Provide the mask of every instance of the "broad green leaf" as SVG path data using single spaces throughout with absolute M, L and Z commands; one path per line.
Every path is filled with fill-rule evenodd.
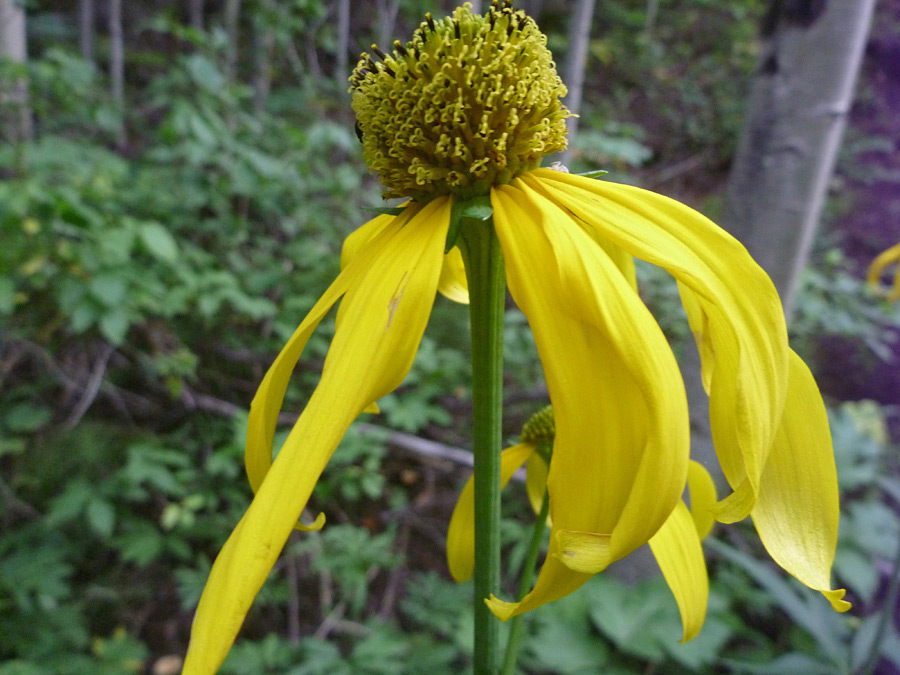
M 178 259 L 179 251 L 178 245 L 175 239 L 169 231 L 162 225 L 156 222 L 149 221 L 141 224 L 139 231 L 140 238 L 147 252 L 162 262 L 173 263 Z

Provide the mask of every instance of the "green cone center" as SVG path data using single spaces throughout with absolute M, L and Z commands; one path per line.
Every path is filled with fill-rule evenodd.
M 429 14 L 406 45 L 396 42 L 390 55 L 372 46 L 377 59 L 365 53 L 350 78 L 352 99 L 367 164 L 381 178 L 385 197 L 409 197 L 422 201 L 450 193 L 465 198 L 488 193 L 491 186 L 503 184 L 540 164 L 541 157 L 566 149 L 565 120 L 570 114 L 560 101 L 567 91 L 556 71 L 545 37 L 528 15 L 496 0 L 485 15 L 472 14 L 468 3 L 443 20 L 434 20 Z
M 552 446 L 555 435 L 555 420 L 553 414 L 552 406 L 548 405 L 533 415 L 523 426 L 520 438 L 521 443 L 532 445 L 536 447 L 545 446 Z

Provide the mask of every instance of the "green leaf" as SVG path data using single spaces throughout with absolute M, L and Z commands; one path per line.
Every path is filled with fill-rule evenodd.
M 12 314 L 15 308 L 15 285 L 11 278 L 2 277 L 0 280 L 0 315 L 7 315 Z
M 47 407 L 36 405 L 26 402 L 13 405 L 4 416 L 2 422 L 8 431 L 15 433 L 31 433 L 46 425 L 52 417 L 52 410 Z
M 178 259 L 179 251 L 178 245 L 175 239 L 169 231 L 162 225 L 156 222 L 149 221 L 141 224 L 139 234 L 141 241 L 148 253 L 162 262 L 173 263 Z
M 95 277 L 89 282 L 88 287 L 93 296 L 101 302 L 105 307 L 116 307 L 121 305 L 127 296 L 127 284 L 120 274 L 112 273 L 105 273 Z
M 101 317 L 99 323 L 99 328 L 101 333 L 109 342 L 115 346 L 121 345 L 125 340 L 126 335 L 130 326 L 130 322 L 125 312 L 121 310 L 112 310 Z
M 477 220 L 485 221 L 492 217 L 493 211 L 489 195 L 484 195 L 469 199 L 460 203 L 460 209 L 462 217 Z
M 107 501 L 99 498 L 95 498 L 88 502 L 85 512 L 86 519 L 90 527 L 102 538 L 109 538 L 112 534 L 115 522 L 115 511 L 112 505 Z
M 456 244 L 464 219 L 484 221 L 492 217 L 493 212 L 489 196 L 485 195 L 469 199 L 464 201 L 454 200 L 451 210 L 450 222 L 445 247 L 445 253 L 449 252 Z

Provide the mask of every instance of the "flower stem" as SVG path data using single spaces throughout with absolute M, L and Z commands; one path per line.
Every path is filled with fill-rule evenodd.
M 465 264 L 470 300 L 470 315 L 472 346 L 473 424 L 475 523 L 474 598 L 474 675 L 496 675 L 499 655 L 499 623 L 483 601 L 499 591 L 500 569 L 500 468 L 502 405 L 503 343 L 503 322 L 505 303 L 505 274 L 502 252 L 491 220 L 464 219 L 459 241 Z
M 534 524 L 528 550 L 523 564 L 518 591 L 518 600 L 522 599 L 531 587 L 538 556 L 540 551 L 549 510 L 549 499 L 546 490 L 540 511 Z M 523 615 L 517 615 L 511 620 L 509 633 L 502 671 L 502 675 L 514 675 L 518 652 L 524 628 Z

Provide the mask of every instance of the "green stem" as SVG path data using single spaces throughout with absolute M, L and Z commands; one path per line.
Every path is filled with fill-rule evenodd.
M 499 650 L 499 623 L 483 601 L 499 591 L 500 569 L 500 469 L 502 402 L 502 371 L 503 323 L 505 300 L 505 276 L 502 252 L 491 220 L 478 221 L 465 219 L 459 241 L 465 264 L 469 291 L 472 346 L 473 425 L 475 523 L 474 616 L 474 674 L 479 675 L 496 675 Z
M 518 599 L 521 600 L 531 588 L 537 561 L 539 555 L 549 509 L 549 500 L 548 495 L 545 491 L 540 511 L 534 524 L 527 554 L 522 569 L 518 592 Z M 518 654 L 519 647 L 524 630 L 523 615 L 518 615 L 511 620 L 509 633 L 502 671 L 502 675 L 514 675 Z

